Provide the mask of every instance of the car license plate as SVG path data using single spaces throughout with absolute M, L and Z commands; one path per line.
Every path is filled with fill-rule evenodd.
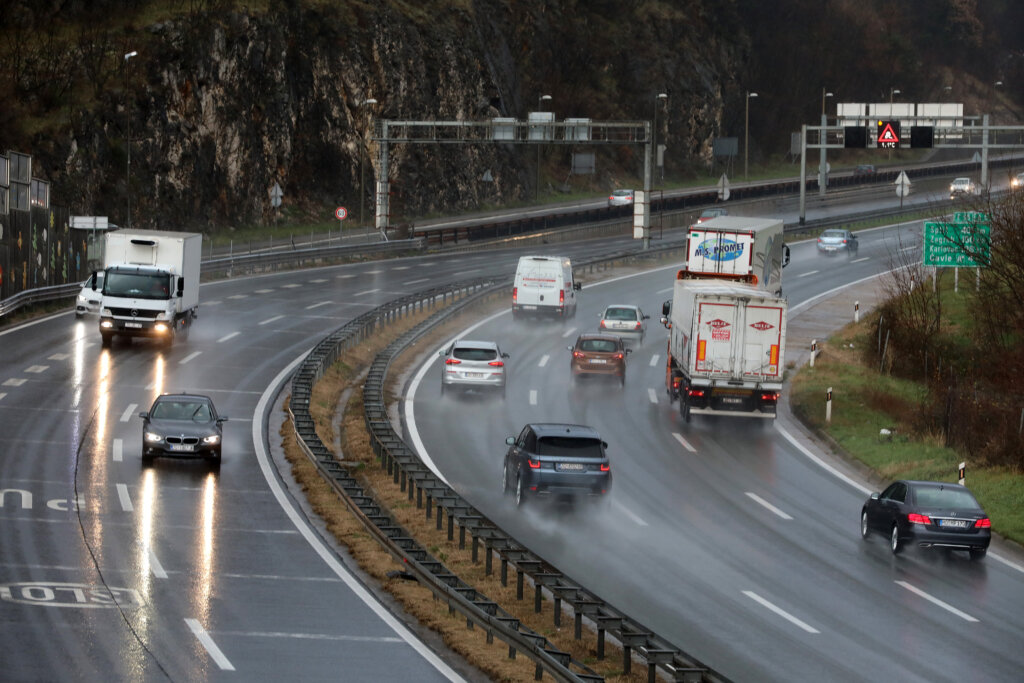
M 142 324 L 141 323 L 131 322 L 127 322 L 123 324 L 127 328 L 142 328 Z
M 520 306 L 521 310 L 536 310 L 537 307 L 534 305 L 522 305 L 524 306 Z
M 961 520 L 939 519 L 939 526 L 947 527 L 960 528 L 967 528 L 969 524 L 968 520 Z
M 179 452 L 193 452 L 193 446 L 189 444 L 171 444 L 169 450 Z
M 578 463 L 560 463 L 558 467 L 559 471 L 583 471 L 586 467 L 582 464 Z
M 591 364 L 606 364 L 607 361 L 603 359 L 590 359 Z
M 484 376 L 484 373 L 476 372 L 466 372 L 464 374 L 466 378 L 480 378 Z

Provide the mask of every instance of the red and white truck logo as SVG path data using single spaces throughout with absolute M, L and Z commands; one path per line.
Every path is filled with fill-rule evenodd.
M 708 322 L 708 326 L 712 328 L 712 341 L 730 341 L 730 336 L 729 323 L 720 319 L 716 319 Z
M 754 323 L 750 326 L 759 331 L 763 332 L 772 329 L 774 326 L 768 322 L 762 321 Z

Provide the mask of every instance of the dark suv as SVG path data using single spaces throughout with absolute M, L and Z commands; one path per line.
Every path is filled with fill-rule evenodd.
M 602 496 L 611 490 L 610 462 L 606 454 L 607 445 L 596 430 L 588 426 L 554 423 L 532 423 L 526 425 L 517 437 L 509 437 L 505 440 L 509 447 L 504 459 L 503 474 L 503 490 L 506 495 L 514 495 L 517 505 L 523 505 L 528 497 L 543 495 L 573 498 L 581 496 Z

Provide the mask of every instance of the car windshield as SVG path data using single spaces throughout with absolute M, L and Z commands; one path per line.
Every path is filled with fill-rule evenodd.
M 914 492 L 915 502 L 919 507 L 955 509 L 960 510 L 976 510 L 981 507 L 969 492 L 962 489 L 956 489 L 937 487 L 917 487 Z
M 628 196 L 631 194 L 631 190 L 615 190 L 613 193 L 614 196 L 618 196 L 620 197 L 624 196 Z
M 496 359 L 499 353 L 494 349 L 486 348 L 464 347 L 455 347 L 452 353 L 453 357 L 460 360 L 473 361 L 490 361 Z
M 191 420 L 199 422 L 205 422 L 211 419 L 210 407 L 207 403 L 199 401 L 175 400 L 171 401 L 161 401 L 156 404 L 151 412 L 151 417 L 155 419 L 174 420 Z
M 606 320 L 627 321 L 635 321 L 637 318 L 637 313 L 635 309 L 624 307 L 611 307 L 606 310 L 604 317 Z
M 617 350 L 617 344 L 614 340 L 596 339 L 585 339 L 580 342 L 579 347 L 582 351 L 595 352 L 613 352 Z
M 103 284 L 103 293 L 107 296 L 143 299 L 166 299 L 170 298 L 169 275 L 158 273 L 128 273 L 112 272 Z
M 549 436 L 539 438 L 537 445 L 537 455 L 556 456 L 561 457 L 604 458 L 600 439 L 578 437 Z

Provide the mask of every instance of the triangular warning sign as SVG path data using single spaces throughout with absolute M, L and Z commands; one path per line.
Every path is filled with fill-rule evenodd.
M 895 133 L 890 123 L 886 123 L 883 130 L 878 137 L 878 142 L 883 143 L 883 142 L 898 143 L 899 141 L 898 137 Z

